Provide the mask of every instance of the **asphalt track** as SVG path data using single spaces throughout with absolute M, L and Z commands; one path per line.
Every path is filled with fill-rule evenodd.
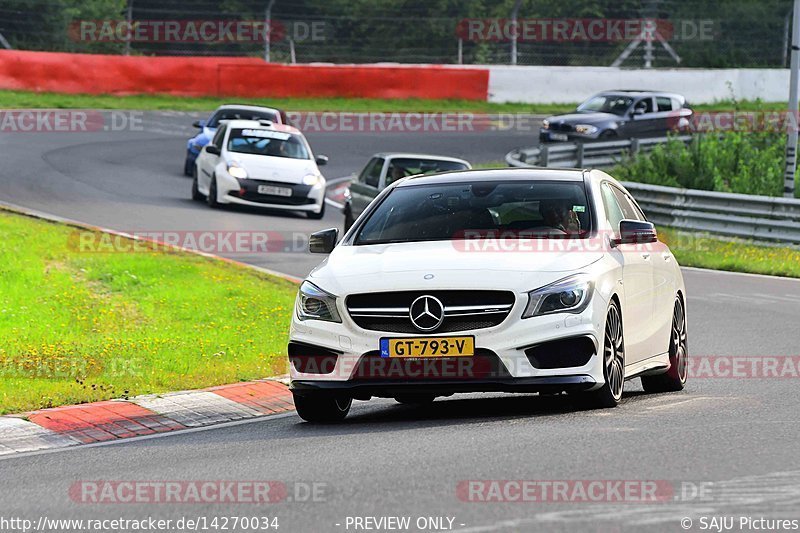
M 346 531 L 347 516 L 449 516 L 456 531 L 683 531 L 681 519 L 692 517 L 691 531 L 701 531 L 701 517 L 738 517 L 800 518 L 800 463 L 797 458 L 799 397 L 796 378 L 718 379 L 694 378 L 683 392 L 664 395 L 643 394 L 637 381 L 629 382 L 621 407 L 608 411 L 579 411 L 564 397 L 473 395 L 440 399 L 426 409 L 402 406 L 388 400 L 357 402 L 345 423 L 335 426 L 311 426 L 290 415 L 182 434 L 0 460 L 0 517 L 101 518 L 278 516 L 282 531 Z M 216 211 L 188 200 L 189 180 L 180 174 L 182 148 L 192 116 L 147 113 L 144 131 L 89 134 L 1 134 L 0 200 L 119 230 L 167 230 L 252 229 L 305 232 L 341 224 L 341 216 L 332 209 L 321 222 L 297 216 L 235 209 Z M 782 356 L 799 354 L 797 329 L 800 316 L 800 281 L 687 269 L 690 348 L 693 356 Z M 325 484 L 322 502 L 287 501 L 263 508 L 245 504 L 223 506 L 147 504 L 109 505 L 77 504 L 69 498 L 69 487 L 78 480 L 281 480 L 292 486 L 312 482 Z M 373 152 L 390 149 L 435 152 L 465 157 L 475 162 L 499 160 L 508 149 L 530 143 L 533 134 L 522 132 L 449 134 L 309 134 L 314 150 L 331 156 L 328 177 L 344 176 L 359 169 Z M 469 503 L 458 498 L 457 487 L 462 480 L 662 480 L 674 487 L 674 497 L 659 503 Z M 318 259 L 303 253 L 289 253 L 235 258 L 301 277 Z M 707 487 L 703 498 L 689 487 Z

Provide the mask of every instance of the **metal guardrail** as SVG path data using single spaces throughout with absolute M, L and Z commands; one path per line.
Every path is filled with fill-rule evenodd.
M 507 164 L 514 167 L 529 167 L 578 168 L 591 167 L 600 168 L 614 165 L 626 157 L 632 157 L 640 153 L 646 153 L 650 151 L 656 146 L 664 144 L 670 139 L 666 137 L 650 138 L 583 143 L 567 143 L 545 144 L 536 147 L 516 149 L 507 154 L 505 159 Z M 693 136 L 680 136 L 675 138 L 687 143 L 692 140 Z
M 699 231 L 739 238 L 800 244 L 800 200 L 675 188 L 637 183 L 625 182 L 625 186 L 636 199 L 650 220 L 658 225 L 693 231 Z
M 626 182 L 625 186 L 637 200 L 649 219 L 656 224 L 696 232 L 706 232 L 724 236 L 756 240 L 800 244 L 800 200 L 771 197 L 674 188 L 640 183 Z M 632 155 L 651 150 L 654 146 L 666 142 L 666 138 L 647 139 L 580 144 L 570 143 L 515 150 L 506 155 L 506 162 L 512 167 L 541 167 L 574 168 L 599 167 L 612 165 L 628 154 Z M 688 143 L 692 138 L 688 136 L 679 138 Z

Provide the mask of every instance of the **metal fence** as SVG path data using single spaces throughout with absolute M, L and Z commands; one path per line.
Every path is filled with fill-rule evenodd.
M 657 138 L 631 139 L 612 141 L 584 143 L 571 143 L 543 144 L 537 147 L 516 149 L 507 154 L 505 160 L 508 165 L 520 167 L 535 166 L 561 168 L 605 167 L 612 166 L 627 157 L 633 157 L 640 153 L 646 153 L 650 151 L 656 146 L 664 144 L 669 140 L 666 136 Z M 688 144 L 692 140 L 692 136 L 681 136 L 676 138 Z
M 375 0 L 367 3 L 348 0 L 199 0 L 187 1 L 137 0 L 1 0 L 0 11 L 0 46 L 17 49 L 140 55 L 202 55 L 265 56 L 265 43 L 247 39 L 219 42 L 145 40 L 128 43 L 115 39 L 78 39 L 69 29 L 77 21 L 129 21 L 133 24 L 173 21 L 256 21 L 269 19 L 282 29 L 274 37 L 270 60 L 284 62 L 380 62 L 548 65 L 570 66 L 599 65 L 718 68 L 787 66 L 791 0 L 726 0 L 723 10 L 718 0 L 574 0 L 454 1 L 438 0 Z M 619 35 L 619 28 L 645 20 L 658 21 L 659 35 L 642 39 L 643 34 Z M 320 23 L 325 30 L 322 38 L 309 38 L 307 28 Z M 595 35 L 592 24 L 599 24 L 599 35 Z
M 675 188 L 626 181 L 625 185 L 634 196 L 650 220 L 658 225 L 699 232 L 706 232 L 730 237 L 787 243 L 800 244 L 800 200 Z M 646 152 L 658 145 L 666 142 L 668 138 L 652 138 L 581 144 L 569 143 L 514 150 L 506 155 L 506 162 L 513 167 L 545 167 L 568 168 L 601 167 L 613 165 L 627 155 Z M 692 140 L 691 136 L 680 137 L 686 144 Z
M 675 188 L 637 183 L 625 182 L 625 186 L 634 196 L 650 220 L 658 225 L 693 231 L 707 232 L 724 236 L 758 240 L 800 244 L 800 200 Z

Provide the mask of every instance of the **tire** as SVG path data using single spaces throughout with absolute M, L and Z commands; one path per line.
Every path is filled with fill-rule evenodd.
M 408 405 L 427 405 L 431 403 L 435 400 L 436 396 L 432 394 L 409 394 L 405 395 L 401 395 L 394 398 L 398 403 Z
M 312 395 L 293 395 L 294 399 L 295 408 L 299 416 L 305 421 L 315 423 L 332 423 L 339 422 L 345 419 L 350 410 L 352 403 L 352 398 L 344 398 L 331 395 L 314 394 Z
M 209 187 L 209 193 L 206 198 L 207 203 L 210 207 L 214 208 L 218 208 L 220 204 L 218 203 L 217 198 L 217 190 L 216 177 L 212 176 Z
M 345 212 L 344 231 L 347 232 L 353 225 L 355 221 L 350 208 L 348 208 Z
M 670 369 L 665 373 L 649 376 L 642 376 L 641 381 L 643 389 L 648 393 L 671 392 L 683 390 L 688 376 L 688 348 L 685 311 L 682 299 L 678 296 L 676 300 L 673 315 L 669 352 Z
M 609 408 L 616 407 L 620 402 L 624 385 L 625 354 L 622 316 L 617 302 L 612 300 L 608 310 L 602 351 L 603 359 L 603 373 L 605 382 L 601 388 L 594 391 L 583 393 L 579 396 L 581 403 L 588 408 Z
M 307 218 L 314 220 L 319 220 L 323 218 L 325 214 L 326 207 L 326 203 L 323 198 L 322 206 L 321 209 L 319 213 L 307 212 Z
M 192 172 L 193 176 L 192 189 L 191 196 L 193 201 L 201 201 L 205 199 L 205 197 L 199 190 L 198 180 L 196 166 Z

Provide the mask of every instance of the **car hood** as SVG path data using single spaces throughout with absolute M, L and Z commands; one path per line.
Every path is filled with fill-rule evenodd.
M 496 251 L 487 247 L 479 251 L 465 250 L 465 241 L 437 241 L 409 243 L 336 247 L 329 257 L 310 274 L 309 279 L 334 294 L 376 291 L 478 287 L 489 289 L 530 290 L 549 283 L 592 264 L 602 258 L 602 252 L 596 251 Z
M 228 160 L 239 162 L 246 170 L 250 179 L 276 181 L 291 183 L 301 183 L 304 176 L 311 174 L 320 174 L 314 160 L 307 160 L 249 154 L 229 153 Z
M 553 116 L 547 119 L 551 124 L 555 123 L 578 124 L 584 124 L 593 125 L 618 121 L 623 120 L 623 117 L 610 113 L 594 112 L 592 113 L 575 113 Z

